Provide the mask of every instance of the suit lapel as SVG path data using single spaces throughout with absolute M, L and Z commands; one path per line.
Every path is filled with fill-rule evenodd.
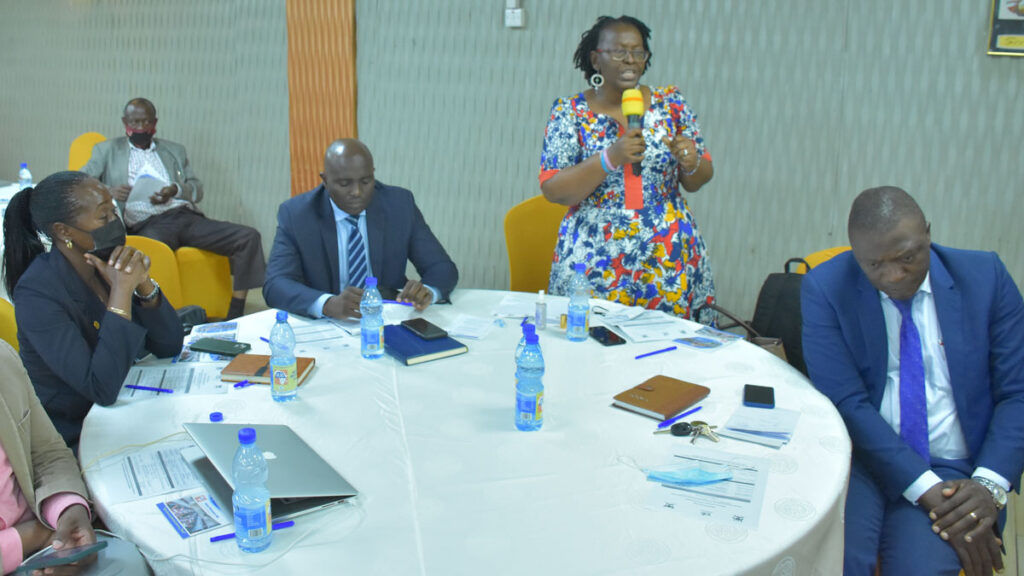
M 859 266 L 854 262 L 853 266 L 858 266 L 858 280 L 857 284 L 859 303 L 857 308 L 865 349 L 868 355 L 866 362 L 869 370 L 866 382 L 872 404 L 876 408 L 880 407 L 886 381 L 886 375 L 888 363 L 888 342 L 884 319 L 878 290 L 870 283 L 865 275 L 859 270 Z
M 963 384 L 966 380 L 962 356 L 947 351 L 965 350 L 963 306 L 962 295 L 954 283 L 951 275 L 933 249 L 930 258 L 930 278 L 941 335 L 942 342 L 950 378 L 950 383 L 961 420 L 967 415 Z
M 321 218 L 320 232 L 324 250 L 327 255 L 329 279 L 329 285 L 333 294 L 340 294 L 339 250 L 337 224 L 334 219 L 334 213 L 330 196 L 322 184 L 316 192 L 319 196 L 316 202 L 317 206 L 316 214 Z
M 154 139 L 154 141 L 157 145 L 157 153 L 167 173 L 170 183 L 174 183 L 183 184 L 179 180 L 179 174 L 177 158 L 171 153 L 164 143 Z
M 366 210 L 366 223 L 368 242 L 367 248 L 369 253 L 370 262 L 373 274 L 378 278 L 378 285 L 383 287 L 381 283 L 384 270 L 384 231 L 387 221 L 387 209 L 384 201 L 380 199 L 379 191 L 380 185 L 376 183 L 374 196 Z
M 14 472 L 19 485 L 29 504 L 33 506 L 35 498 L 34 491 L 24 440 L 18 430 L 18 426 L 24 414 L 15 406 L 9 405 L 3 395 L 0 395 L 0 407 L 2 411 L 0 415 L 0 442 Z
M 129 178 L 129 152 L 128 147 L 129 145 L 127 137 L 121 137 L 112 145 L 111 172 L 113 175 L 115 169 L 118 170 L 116 179 L 112 180 L 114 185 L 127 185 Z

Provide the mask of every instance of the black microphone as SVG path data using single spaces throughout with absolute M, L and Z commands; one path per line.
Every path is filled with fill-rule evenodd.
M 622 95 L 622 107 L 623 115 L 627 118 L 628 129 L 642 128 L 644 109 L 642 92 L 637 89 L 626 89 Z M 641 172 L 641 162 L 637 161 L 632 164 L 632 171 L 635 176 L 639 176 Z

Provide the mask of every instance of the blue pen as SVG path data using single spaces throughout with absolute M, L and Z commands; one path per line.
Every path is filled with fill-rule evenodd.
M 250 380 L 243 380 L 234 384 L 234 388 L 238 389 L 250 386 L 254 384 L 255 383 L 248 381 Z
M 221 541 L 235 538 L 236 534 L 233 532 L 216 536 L 210 537 L 210 542 L 217 542 Z M 294 521 L 289 520 L 284 522 L 276 523 L 272 525 L 272 530 L 278 530 L 294 526 Z
M 666 348 L 642 354 L 636 356 L 635 359 L 639 359 L 658 354 L 675 350 L 678 348 L 675 346 L 671 346 Z
M 415 305 L 414 304 L 410 302 L 400 302 L 400 301 L 384 299 L 382 302 L 388 304 L 394 304 L 413 307 Z
M 161 388 L 129 384 L 124 387 L 137 390 L 158 392 L 169 393 L 173 393 L 172 389 Z
M 270 342 L 268 338 L 264 337 L 261 336 L 260 339 L 265 342 L 269 344 Z
M 670 426 L 681 419 L 701 410 L 702 406 L 697 406 L 697 407 L 687 411 L 672 418 L 663 422 L 658 424 L 657 428 L 662 429 Z

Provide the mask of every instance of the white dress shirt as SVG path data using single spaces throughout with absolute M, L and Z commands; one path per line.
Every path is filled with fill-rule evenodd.
M 947 460 L 966 459 L 969 454 L 956 409 L 944 346 L 931 285 L 929 272 L 913 298 L 911 309 L 913 320 L 920 334 L 925 380 L 928 415 L 929 452 L 932 457 Z M 899 434 L 900 430 L 900 334 L 901 314 L 890 297 L 879 291 L 886 329 L 888 346 L 887 377 L 880 408 L 881 417 Z M 923 474 L 904 491 L 903 496 L 913 504 L 930 488 L 942 480 L 930 469 Z M 1011 484 L 991 469 L 978 467 L 972 475 L 986 477 L 1008 490 Z

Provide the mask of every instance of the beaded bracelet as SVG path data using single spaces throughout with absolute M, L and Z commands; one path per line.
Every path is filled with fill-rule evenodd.
M 695 167 L 692 171 L 688 172 L 682 172 L 683 176 L 687 177 L 691 176 L 696 173 L 699 168 L 701 164 L 701 156 L 699 153 L 697 156 L 698 159 Z

